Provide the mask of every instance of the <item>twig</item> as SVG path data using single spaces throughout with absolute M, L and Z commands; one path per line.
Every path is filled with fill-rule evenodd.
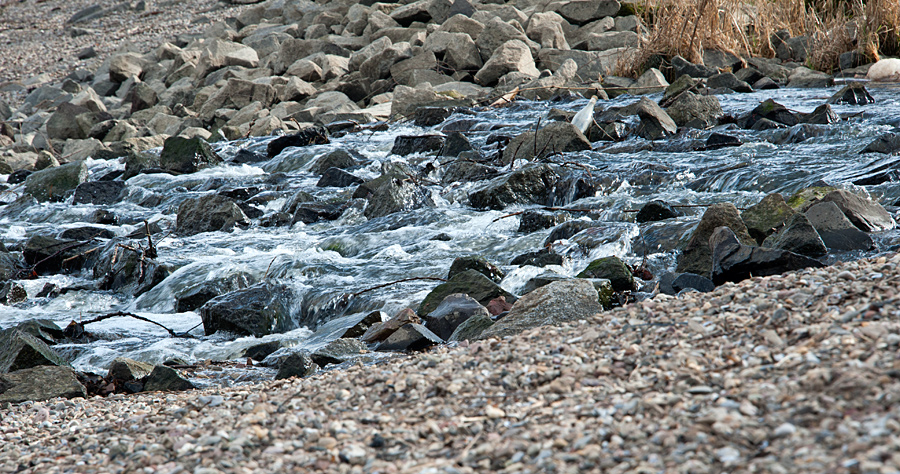
M 277 255 L 273 257 L 273 258 L 270 262 L 264 275 L 263 279 L 264 281 L 267 277 L 269 273 L 269 271 L 276 258 L 279 256 Z
M 190 336 L 189 331 L 182 333 L 177 333 L 163 325 L 148 318 L 131 313 L 118 311 L 100 316 L 88 321 L 77 323 L 81 326 L 98 322 L 115 317 L 129 317 L 153 324 L 162 328 L 168 332 L 172 337 L 179 338 L 195 338 L 191 334 Z
M 553 211 L 559 211 L 582 212 L 595 212 L 601 209 L 584 209 L 574 208 L 552 207 L 540 207 L 538 208 L 530 209 L 516 212 L 499 217 L 492 220 L 492 223 L 496 222 L 503 219 L 520 215 L 528 211 L 538 209 L 536 210 Z
M 681 205 L 670 205 L 670 207 L 677 208 L 695 208 L 708 207 L 714 204 L 696 204 L 692 205 L 686 204 Z M 640 212 L 640 209 L 636 210 L 628 209 L 621 212 L 632 213 Z M 741 208 L 737 207 L 736 209 L 743 211 L 747 208 Z
M 356 297 L 364 293 L 374 290 L 390 286 L 396 284 L 404 282 L 420 280 L 428 280 L 446 282 L 447 279 L 435 277 L 411 277 L 390 282 L 374 286 L 349 295 L 351 297 Z

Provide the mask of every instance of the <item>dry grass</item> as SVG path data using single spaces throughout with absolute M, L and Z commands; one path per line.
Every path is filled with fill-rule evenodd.
M 640 48 L 630 59 L 620 63 L 619 74 L 635 76 L 640 74 L 651 57 L 655 55 L 670 57 L 679 55 L 692 62 L 701 63 L 703 49 L 715 49 L 740 55 L 775 56 L 775 48 L 771 40 L 773 33 L 782 30 L 788 31 L 792 37 L 806 35 L 811 37 L 807 65 L 815 69 L 830 71 L 838 66 L 839 55 L 844 52 L 857 49 L 869 59 L 876 59 L 880 55 L 897 55 L 900 51 L 900 0 L 646 0 L 641 8 L 644 24 L 649 26 Z

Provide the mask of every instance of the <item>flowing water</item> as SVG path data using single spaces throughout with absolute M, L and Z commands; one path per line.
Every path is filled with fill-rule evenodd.
M 513 206 L 501 211 L 473 211 L 466 197 L 479 183 L 439 186 L 440 170 L 423 180 L 437 206 L 367 220 L 358 208 L 348 208 L 338 220 L 290 227 L 261 227 L 256 224 L 246 229 L 182 237 L 166 232 L 174 227 L 177 204 L 220 186 L 259 186 L 290 191 L 258 207 L 267 214 L 278 211 L 291 193 L 301 188 L 323 200 L 347 198 L 355 188 L 316 188 L 318 177 L 307 171 L 316 157 L 339 148 L 356 150 L 371 161 L 353 173 L 364 179 L 376 178 L 385 162 L 403 161 L 420 168 L 438 158 L 419 154 L 402 157 L 389 154 L 396 136 L 437 131 L 402 122 L 385 131 L 349 134 L 324 145 L 287 149 L 271 160 L 251 165 L 222 165 L 189 175 L 143 174 L 127 180 L 127 197 L 114 206 L 103 206 L 131 224 L 107 228 L 121 237 L 141 228 L 143 219 L 160 225 L 165 231 L 155 236 L 160 261 L 177 269 L 158 286 L 136 298 L 92 289 L 91 272 L 51 275 L 22 281 L 30 298 L 25 303 L 0 307 L 0 329 L 34 318 L 52 319 L 61 326 L 115 311 L 136 312 L 178 332 L 191 330 L 196 339 L 170 338 L 163 329 L 132 318 L 110 318 L 86 327 L 100 339 L 92 343 L 55 346 L 80 370 L 103 373 L 115 357 L 124 356 L 157 364 L 177 357 L 187 361 L 237 359 L 248 346 L 272 340 L 311 350 L 324 345 L 349 325 L 353 315 L 378 309 L 390 314 L 421 301 L 437 283 L 425 280 L 404 282 L 364 292 L 342 305 L 342 296 L 412 277 L 444 277 L 455 257 L 479 254 L 508 272 L 501 286 L 515 294 L 532 277 L 546 270 L 505 265 L 515 256 L 540 248 L 550 229 L 529 234 L 518 233 L 519 216 L 500 218 L 532 206 Z M 572 202 L 560 191 L 552 205 L 595 210 L 588 216 L 605 223 L 589 242 L 563 242 L 554 249 L 567 257 L 564 266 L 550 269 L 574 276 L 596 258 L 615 254 L 634 264 L 645 258 L 655 274 L 674 269 L 677 245 L 686 240 L 704 208 L 684 207 L 685 217 L 651 224 L 634 224 L 634 211 L 655 198 L 677 205 L 700 205 L 728 201 L 743 209 L 757 202 L 769 192 L 789 193 L 821 181 L 861 190 L 850 182 L 878 160 L 893 160 L 877 154 L 859 155 L 859 149 L 900 122 L 900 94 L 893 88 L 869 88 L 877 103 L 864 106 L 834 105 L 837 114 L 854 117 L 837 124 L 776 133 L 720 129 L 743 140 L 742 146 L 708 151 L 686 151 L 695 140 L 702 141 L 710 132 L 699 132 L 653 145 L 636 137 L 620 143 L 595 142 L 593 151 L 557 155 L 551 161 L 564 164 L 560 173 L 587 176 L 599 184 L 597 194 Z M 204 335 L 197 312 L 175 313 L 175 298 L 207 281 L 231 276 L 259 282 L 263 277 L 289 285 L 296 294 L 296 319 L 323 321 L 314 332 L 304 328 L 262 338 Z M 563 102 L 520 101 L 509 107 L 453 115 L 447 122 L 463 120 L 469 123 L 468 138 L 488 154 L 497 152 L 491 136 L 514 135 L 529 129 L 553 107 L 576 111 L 586 105 L 586 99 Z M 34 232 L 54 232 L 87 225 L 97 205 L 40 204 L 23 209 L 8 205 L 0 208 L 0 240 L 16 249 Z M 838 89 L 787 89 L 718 96 L 726 113 L 737 117 L 770 97 L 795 111 L 810 112 Z M 241 149 L 265 153 L 268 137 L 213 144 L 217 152 L 227 159 Z M 900 199 L 900 184 L 888 182 L 863 189 L 880 202 L 890 205 Z M 125 167 L 117 161 L 87 160 L 92 178 Z M 900 237 L 895 230 L 875 237 L 881 251 L 895 249 Z M 34 297 L 48 283 L 73 289 L 53 299 Z M 598 104 L 598 109 L 626 105 L 637 98 L 625 96 Z M 22 190 L 14 187 L 0 197 L 7 204 Z M 856 254 L 829 256 L 830 261 L 865 256 Z M 439 234 L 447 234 L 450 240 L 433 240 Z

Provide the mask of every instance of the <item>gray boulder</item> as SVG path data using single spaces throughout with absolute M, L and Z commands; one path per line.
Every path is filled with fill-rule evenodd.
M 367 347 L 365 343 L 355 338 L 348 338 L 344 337 L 335 340 L 329 343 L 325 346 L 313 352 L 310 356 L 313 362 L 319 366 L 323 367 L 329 364 L 338 364 L 355 359 L 367 351 Z
M 812 88 L 829 87 L 834 85 L 834 76 L 829 74 L 809 69 L 802 66 L 793 70 L 790 74 L 787 87 L 808 88 Z
M 58 366 L 70 366 L 67 362 L 42 340 L 34 335 L 16 328 L 0 331 L 0 373 L 6 373 L 41 366 L 51 365 Z
M 475 209 L 488 209 L 501 210 L 512 204 L 546 204 L 551 194 L 554 185 L 559 177 L 550 166 L 545 165 L 530 165 L 491 180 L 468 195 L 470 203 Z
M 27 401 L 43 401 L 58 397 L 73 398 L 79 397 L 86 398 L 87 393 L 84 387 L 79 381 L 74 371 L 70 367 L 48 366 L 40 366 L 27 369 L 18 370 L 10 373 L 0 374 L 0 405 L 7 403 L 19 403 Z
M 892 229 L 897 225 L 889 213 L 878 203 L 870 199 L 864 198 L 845 190 L 836 190 L 827 194 L 821 201 L 826 202 L 834 202 L 854 225 L 864 232 L 879 232 Z
M 636 284 L 631 271 L 628 267 L 619 257 L 614 256 L 610 256 L 594 260 L 589 264 L 587 268 L 578 274 L 576 278 L 595 279 L 604 279 L 609 280 L 614 291 L 632 291 L 636 289 Z
M 612 17 L 616 15 L 620 8 L 620 4 L 618 0 L 563 0 L 553 2 L 546 6 L 544 10 L 554 11 L 560 15 L 572 24 L 581 25 L 606 17 Z
M 714 89 L 729 89 L 736 92 L 745 93 L 754 92 L 750 84 L 738 79 L 733 73 L 729 72 L 715 74 L 707 79 L 707 87 Z
M 118 357 L 113 361 L 108 370 L 107 378 L 114 380 L 124 381 L 130 381 L 140 379 L 149 375 L 154 369 L 154 365 L 122 357 Z
M 684 250 L 678 257 L 677 272 L 682 273 L 688 272 L 708 276 L 712 266 L 711 254 L 709 240 L 716 228 L 724 226 L 729 228 L 737 235 L 740 242 L 745 245 L 753 245 L 757 243 L 748 232 L 745 224 L 741 219 L 736 207 L 730 203 L 716 203 L 707 208 Z
M 195 172 L 205 168 L 223 163 L 223 159 L 213 151 L 209 144 L 200 137 L 188 138 L 174 136 L 166 139 L 159 159 L 161 168 L 173 174 L 186 174 Z
M 82 204 L 111 205 L 117 203 L 122 196 L 126 187 L 124 182 L 120 181 L 89 181 L 81 184 L 76 187 L 73 199 L 73 204 Z
M 375 347 L 377 351 L 418 351 L 437 344 L 443 343 L 444 341 L 423 325 L 415 323 L 403 325 Z
M 291 354 L 281 361 L 275 380 L 279 380 L 294 377 L 306 377 L 313 374 L 317 371 L 318 367 L 307 353 L 298 351 Z
M 109 63 L 109 78 L 114 82 L 121 83 L 133 77 L 139 78 L 143 72 L 144 60 L 141 56 L 135 53 L 124 53 L 111 56 Z
M 783 197 L 780 193 L 773 193 L 766 196 L 758 203 L 748 208 L 741 213 L 741 218 L 745 224 L 748 232 L 758 243 L 762 243 L 767 237 L 775 232 L 783 226 L 797 212 L 786 203 Z
M 655 140 L 665 138 L 674 135 L 677 130 L 677 126 L 671 117 L 655 102 L 646 97 L 642 97 L 636 106 L 636 112 L 640 119 L 640 124 L 637 131 L 638 135 L 649 140 Z
M 180 391 L 191 390 L 196 388 L 193 384 L 181 376 L 177 370 L 163 365 L 157 365 L 147 377 L 144 387 L 144 391 Z
M 715 284 L 709 279 L 703 276 L 690 273 L 682 273 L 675 278 L 671 283 L 671 286 L 675 294 L 685 289 L 693 289 L 703 293 L 712 292 L 715 288 Z
M 48 137 L 52 139 L 66 140 L 67 139 L 83 139 L 88 138 L 91 129 L 100 121 L 96 113 L 85 107 L 72 104 L 67 102 L 59 105 L 47 120 L 46 127 Z
M 176 233 L 183 235 L 193 235 L 204 232 L 225 231 L 231 231 L 236 226 L 242 227 L 250 224 L 249 220 L 237 204 L 229 198 L 214 194 L 210 194 L 199 197 L 185 200 L 179 206 L 176 219 Z
M 389 172 L 371 181 L 361 184 L 353 194 L 353 198 L 367 199 L 368 203 L 364 212 L 365 216 L 371 219 L 386 216 L 396 212 L 407 211 L 424 207 L 433 207 L 434 203 L 429 193 L 423 188 L 410 180 L 408 176 L 399 173 Z
M 738 282 L 754 276 L 769 276 L 810 267 L 817 268 L 826 266 L 817 260 L 784 250 L 757 247 L 741 244 L 734 232 L 727 227 L 717 227 L 709 240 L 712 262 L 711 279 L 717 286 L 726 282 Z
M 260 283 L 249 288 L 237 290 L 211 299 L 199 309 L 206 335 L 210 335 L 220 330 L 259 337 L 270 334 L 282 332 L 296 328 L 297 324 L 292 317 L 291 308 L 293 301 L 291 290 L 285 285 L 270 283 Z
M 874 99 L 861 82 L 854 82 L 846 85 L 830 97 L 826 103 L 830 104 L 864 105 L 874 103 Z
M 834 202 L 820 202 L 811 206 L 805 213 L 810 223 L 816 230 L 826 247 L 833 250 L 871 250 L 875 248 L 875 243 L 869 235 L 855 227 Z
M 501 296 L 505 297 L 507 301 L 515 301 L 516 297 L 503 289 L 484 275 L 474 270 L 469 270 L 455 275 L 446 282 L 439 285 L 432 290 L 421 303 L 418 309 L 418 314 L 431 314 L 447 296 L 458 293 L 467 295 L 483 305 L 487 305 L 491 300 Z
M 543 158 L 554 153 L 585 151 L 591 149 L 591 143 L 577 127 L 568 122 L 558 122 L 554 121 L 542 126 L 535 136 L 535 131 L 526 131 L 515 137 L 509 142 L 503 152 L 503 161 L 507 164 L 519 159 L 530 160 Z
M 62 201 L 81 184 L 86 181 L 88 174 L 87 166 L 82 160 L 55 167 L 49 168 L 30 174 L 25 181 L 25 192 L 41 202 L 57 202 Z
M 558 14 L 554 12 L 539 12 L 533 14 L 529 20 L 525 33 L 532 40 L 540 44 L 542 48 L 552 48 L 564 50 L 570 49 L 565 35 L 566 31 L 564 25 L 568 26 L 566 20 Z
M 813 257 L 819 257 L 827 254 L 827 248 L 821 237 L 805 215 L 801 213 L 795 213 L 787 222 L 782 230 L 769 236 L 760 246 L 764 247 L 785 250 L 802 255 Z
M 550 283 L 535 290 L 519 299 L 512 307 L 508 314 L 478 335 L 478 339 L 512 336 L 519 334 L 528 329 L 548 325 L 554 325 L 587 318 L 603 310 L 598 293 L 592 282 L 584 279 L 569 279 Z
M 457 342 L 467 340 L 477 340 L 481 333 L 495 323 L 489 314 L 485 315 L 484 314 L 476 313 L 461 323 L 447 340 L 450 342 Z
M 214 70 L 229 66 L 238 66 L 250 68 L 256 68 L 259 64 L 259 58 L 257 52 L 251 47 L 235 42 L 218 39 L 214 39 L 205 44 L 197 65 L 198 70 L 197 73 L 198 77 L 204 77 Z
M 640 38 L 635 32 L 629 31 L 608 31 L 603 33 L 591 33 L 583 36 L 580 42 L 573 45 L 573 49 L 602 52 L 603 51 L 619 50 L 622 48 L 636 48 L 640 42 Z
M 519 72 L 536 78 L 540 73 L 536 67 L 531 51 L 527 45 L 519 40 L 510 40 L 498 47 L 475 76 L 475 81 L 479 84 L 486 86 L 493 86 L 503 76 L 511 72 Z
M 702 96 L 690 91 L 684 91 L 681 95 L 676 98 L 666 110 L 667 113 L 677 126 L 684 126 L 691 122 L 696 120 L 706 124 L 715 124 L 718 118 L 724 114 L 717 96 Z
M 459 325 L 469 318 L 478 316 L 490 318 L 490 314 L 486 308 L 470 296 L 463 294 L 451 294 L 445 298 L 435 310 L 425 316 L 425 326 L 443 340 L 448 340 L 455 331 Z

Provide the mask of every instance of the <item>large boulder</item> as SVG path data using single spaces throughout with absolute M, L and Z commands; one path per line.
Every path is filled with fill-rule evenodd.
M 533 14 L 529 20 L 525 33 L 532 40 L 540 44 L 542 48 L 554 48 L 564 50 L 569 50 L 569 45 L 566 39 L 566 28 L 568 25 L 565 19 L 555 12 L 539 12 Z
M 75 372 L 70 367 L 50 366 L 39 366 L 0 375 L 0 405 L 7 403 L 19 403 L 27 401 L 42 401 L 60 397 L 70 398 L 87 397 L 87 393 L 84 386 L 80 383 Z
M 317 371 L 318 366 L 307 353 L 299 351 L 292 353 L 281 361 L 277 372 L 275 376 L 275 380 L 279 380 L 294 377 L 305 377 L 313 374 Z
M 358 339 L 344 337 L 335 340 L 329 343 L 325 346 L 313 352 L 310 357 L 314 363 L 321 367 L 331 364 L 338 364 L 355 359 L 367 351 L 367 345 Z
M 813 257 L 819 257 L 827 254 L 827 248 L 821 237 L 805 215 L 800 213 L 796 213 L 790 218 L 779 232 L 771 235 L 762 242 L 761 246 L 771 248 L 785 250 L 802 255 Z
M 818 233 L 826 247 L 833 250 L 871 250 L 875 248 L 875 244 L 872 238 L 866 233 L 858 229 L 844 214 L 835 202 L 820 202 L 811 206 L 805 213 L 810 223 Z
M 75 190 L 73 200 L 73 204 L 84 204 L 107 205 L 116 204 L 122 196 L 126 186 L 123 181 L 90 181 L 79 184 Z
M 503 271 L 493 264 L 489 262 L 483 257 L 457 257 L 453 262 L 448 272 L 448 280 L 459 273 L 469 270 L 475 270 L 484 275 L 496 283 L 500 283 L 504 276 Z
M 87 242 L 83 242 L 41 234 L 33 234 L 26 240 L 22 255 L 25 263 L 35 272 L 40 275 L 63 272 L 71 272 L 79 270 L 86 263 L 85 253 L 94 245 Z
M 834 202 L 854 225 L 864 232 L 879 232 L 889 230 L 894 228 L 896 224 L 890 214 L 878 203 L 870 199 L 864 198 L 845 190 L 836 190 L 829 193 L 820 200 L 823 202 Z
M 418 314 L 431 314 L 447 296 L 458 293 L 467 295 L 483 305 L 487 305 L 492 299 L 502 296 L 508 301 L 515 301 L 516 297 L 503 289 L 484 275 L 474 270 L 468 270 L 455 275 L 446 282 L 439 285 L 432 290 L 421 303 L 418 309 Z
M 148 291 L 161 282 L 170 274 L 170 268 L 166 265 L 161 265 L 150 253 L 132 251 L 119 246 L 121 244 L 137 249 L 141 248 L 146 242 L 142 239 L 138 241 L 130 241 L 119 239 L 109 241 L 99 253 L 100 257 L 93 267 L 93 275 L 95 279 L 99 280 L 98 287 L 103 290 L 108 290 L 137 296 Z
M 571 23 L 577 25 L 583 25 L 587 23 L 607 17 L 615 16 L 618 13 L 621 6 L 618 0 L 563 0 L 553 2 L 546 6 L 545 10 L 554 11 Z
M 744 222 L 747 228 L 748 232 L 758 243 L 762 243 L 766 238 L 784 225 L 797 212 L 786 203 L 783 197 L 780 193 L 773 193 L 766 196 L 758 203 L 748 208 L 741 213 L 741 218 Z
M 475 81 L 479 84 L 486 86 L 493 86 L 503 76 L 511 72 L 519 72 L 536 78 L 540 73 L 536 67 L 531 51 L 526 44 L 518 40 L 510 40 L 498 47 L 475 76 Z
M 182 377 L 178 371 L 172 368 L 162 365 L 156 365 L 148 376 L 143 388 L 146 391 L 178 391 L 191 390 L 196 388 L 191 382 Z
M 740 242 L 745 245 L 755 245 L 756 241 L 750 235 L 735 206 L 730 203 L 718 203 L 712 205 L 706 210 L 683 252 L 678 256 L 677 273 L 683 273 L 687 272 L 702 275 L 708 275 L 712 267 L 711 253 L 709 244 L 709 240 L 716 228 L 724 226 L 729 228 L 737 235 Z
M 222 158 L 214 152 L 208 143 L 200 137 L 188 138 L 174 136 L 166 139 L 160 155 L 160 168 L 174 174 L 185 174 L 192 173 L 204 168 L 223 163 Z
M 267 146 L 267 157 L 272 158 L 278 155 L 285 149 L 291 147 L 302 147 L 320 144 L 328 144 L 329 140 L 325 129 L 320 127 L 310 127 L 299 131 L 294 134 L 281 136 L 269 142 Z
M 627 265 L 618 257 L 614 256 L 610 256 L 594 260 L 588 265 L 588 267 L 577 275 L 578 278 L 593 279 L 608 279 L 614 291 L 632 291 L 636 289 L 635 281 L 631 271 Z
M 493 337 L 514 336 L 528 329 L 587 318 L 603 310 L 598 293 L 592 282 L 584 279 L 569 279 L 550 283 L 535 290 L 522 297 L 513 305 L 508 314 L 481 333 L 477 338 L 482 339 Z
M 649 140 L 655 140 L 665 138 L 674 135 L 677 130 L 677 126 L 671 117 L 655 102 L 646 97 L 642 97 L 636 106 L 636 112 L 640 119 L 640 124 L 637 131 L 638 135 Z
M 489 327 L 495 323 L 488 313 L 488 315 L 477 313 L 461 323 L 446 341 L 451 342 L 457 342 L 467 340 L 474 340 Z
M 472 206 L 478 209 L 488 209 L 501 210 L 512 204 L 546 204 L 553 188 L 559 177 L 548 164 L 530 165 L 491 180 L 481 187 L 469 194 L 469 200 Z
M 259 58 L 256 50 L 246 45 L 229 41 L 219 39 L 216 39 L 206 42 L 197 65 L 197 73 L 198 77 L 204 77 L 212 71 L 228 66 L 239 66 L 249 68 L 256 68 L 259 64 Z
M 811 267 L 816 268 L 826 266 L 817 260 L 784 250 L 757 247 L 742 244 L 732 230 L 725 226 L 716 228 L 709 240 L 712 262 L 711 279 L 717 286 L 726 282 L 738 282 L 754 276 L 768 276 Z
M 36 336 L 16 328 L 0 331 L 0 373 L 4 373 L 46 365 L 65 366 L 70 365 L 42 340 Z
M 490 314 L 486 308 L 470 296 L 463 294 L 451 294 L 445 298 L 435 310 L 425 316 L 425 326 L 443 340 L 448 340 L 458 326 L 471 317 L 479 316 L 490 318 Z
M 41 202 L 57 202 L 62 201 L 82 183 L 87 180 L 88 172 L 86 164 L 81 160 L 56 167 L 46 169 L 32 173 L 25 179 L 25 192 Z
M 517 159 L 531 160 L 544 158 L 550 154 L 591 150 L 591 143 L 576 126 L 568 122 L 554 121 L 541 127 L 536 136 L 534 131 L 526 131 L 515 137 L 509 142 L 503 152 L 503 163 L 510 163 Z
M 485 23 L 485 27 L 478 36 L 475 42 L 483 60 L 487 63 L 501 47 L 511 41 L 518 41 L 532 53 L 536 52 L 540 49 L 540 45 L 530 40 L 522 30 L 498 17 L 493 17 Z
M 205 121 L 209 121 L 213 119 L 217 110 L 222 108 L 237 109 L 243 108 L 254 102 L 259 102 L 262 107 L 268 107 L 273 101 L 276 95 L 276 91 L 274 87 L 268 84 L 258 83 L 236 78 L 230 78 L 221 88 L 217 90 L 203 102 L 194 104 L 194 110 L 198 110 L 200 118 Z M 199 94 L 196 100 L 203 100 Z
M 234 291 L 211 299 L 199 309 L 204 328 L 205 334 L 209 335 L 221 330 L 243 335 L 252 335 L 258 337 L 270 334 L 283 332 L 296 328 L 297 324 L 292 316 L 291 309 L 293 301 L 291 290 L 285 285 L 270 283 L 261 283 L 248 288 Z
M 209 194 L 199 197 L 185 200 L 179 206 L 176 219 L 176 233 L 183 235 L 193 235 L 204 232 L 225 231 L 232 231 L 235 226 L 244 227 L 249 225 L 250 221 L 237 204 L 229 198 L 216 194 Z
M 123 53 L 114 55 L 110 58 L 109 62 L 108 71 L 110 80 L 116 83 L 121 83 L 133 78 L 140 78 L 143 72 L 144 60 L 141 56 L 135 53 Z
M 425 50 L 433 53 L 438 57 L 442 57 L 443 62 L 455 72 L 462 72 L 475 73 L 484 65 L 477 47 L 472 38 L 467 33 L 453 33 L 441 31 L 436 31 L 428 36 L 423 46 Z
M 138 361 L 123 357 L 118 357 L 113 361 L 108 370 L 107 374 L 107 378 L 111 380 L 116 380 L 124 382 L 141 379 L 147 376 L 153 371 L 154 367 L 152 364 Z
M 416 323 L 411 323 L 403 326 L 395 331 L 383 341 L 377 345 L 376 350 L 381 351 L 417 351 L 444 342 L 443 340 L 423 325 Z
M 723 115 L 723 110 L 717 97 L 713 95 L 709 96 L 699 95 L 691 91 L 683 91 L 666 109 L 667 113 L 677 126 L 684 126 L 696 120 L 697 121 L 706 124 L 715 124 L 718 118 Z
M 86 107 L 76 105 L 69 103 L 64 103 L 59 105 L 47 120 L 46 127 L 48 138 L 61 140 L 72 139 L 83 139 L 88 138 L 91 129 L 100 121 L 97 114 Z

